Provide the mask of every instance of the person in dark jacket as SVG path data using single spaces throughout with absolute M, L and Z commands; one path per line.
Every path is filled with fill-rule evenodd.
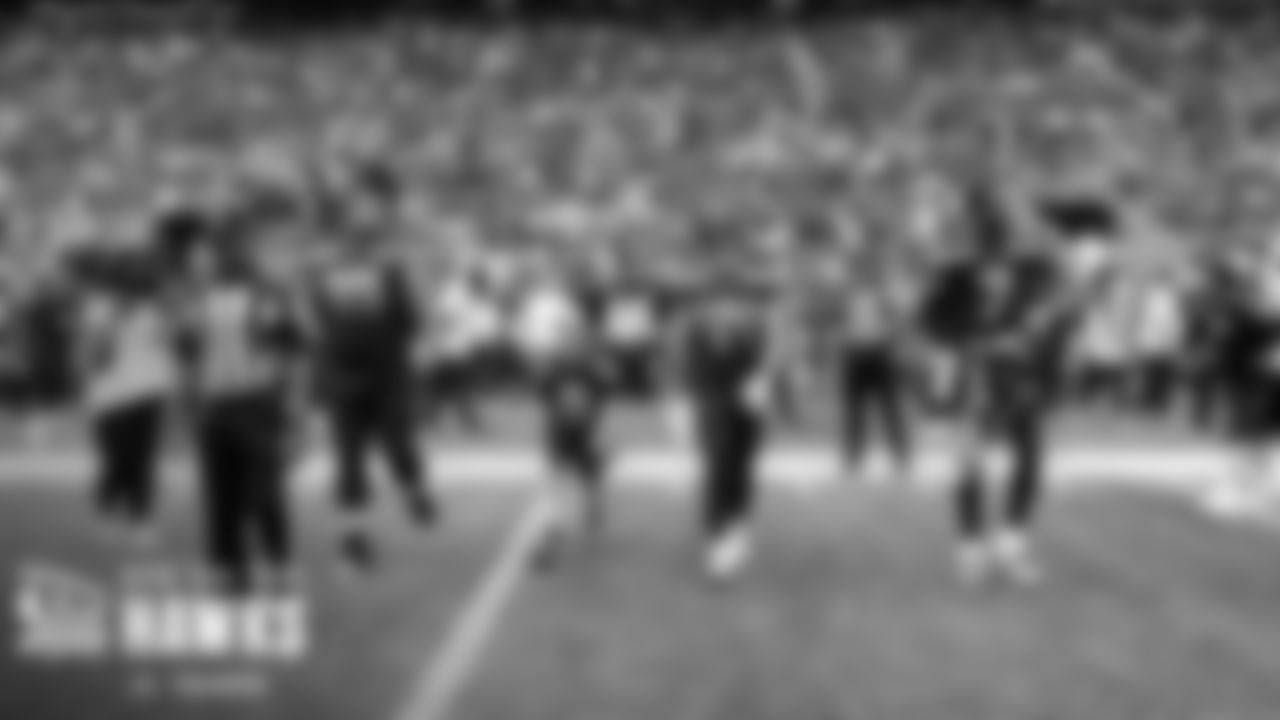
M 188 237 L 183 248 L 186 268 L 176 310 L 183 383 L 194 422 L 206 531 L 206 549 L 217 579 L 228 591 L 243 594 L 262 582 L 287 583 L 293 574 L 293 542 L 287 503 L 287 484 L 290 434 L 288 410 L 290 388 L 302 341 L 301 329 L 280 292 L 263 281 L 248 253 L 247 238 L 231 236 L 220 223 L 207 223 L 207 233 Z
M 722 579 L 738 574 L 751 559 L 750 523 L 757 496 L 759 464 L 772 405 L 776 371 L 767 312 L 759 287 L 737 269 L 721 272 L 704 287 L 676 337 L 680 376 L 685 386 L 681 401 L 671 409 L 674 423 L 694 440 L 701 465 L 702 520 L 706 541 L 706 569 L 713 578 Z
M 154 269 L 145 259 L 131 257 L 121 261 L 120 270 L 87 286 L 77 336 L 83 403 L 92 432 L 97 469 L 97 507 L 107 519 L 120 521 L 135 541 L 150 539 L 165 421 L 176 386 L 176 369 L 169 318 L 160 301 Z
M 1280 479 L 1277 472 L 1276 436 L 1280 434 L 1280 264 L 1273 249 L 1272 256 L 1243 263 L 1234 270 L 1233 291 L 1221 298 L 1222 327 L 1217 338 L 1219 365 L 1229 417 L 1229 434 L 1237 449 L 1238 462 L 1230 477 L 1215 486 L 1208 497 L 1209 508 L 1222 515 L 1235 516 L 1271 511 L 1280 499 Z
M 41 444 L 50 438 L 54 416 L 74 403 L 77 393 L 76 332 L 78 297 L 78 287 L 73 270 L 67 263 L 59 262 L 37 281 L 36 287 L 21 302 L 16 314 L 15 342 L 22 357 L 19 399 L 23 415 L 23 439 Z
M 425 528 L 437 519 L 438 507 L 417 444 L 417 408 L 414 379 L 415 346 L 420 328 L 420 315 L 407 275 L 389 251 L 379 228 L 367 225 L 345 227 L 336 255 L 319 272 L 315 280 L 312 304 L 320 389 L 329 420 L 337 471 L 337 502 L 352 522 L 342 541 L 344 552 L 357 565 L 368 566 L 375 558 L 375 548 L 361 518 L 371 502 L 366 464 L 369 451 L 376 449 L 386 458 L 413 519 Z
M 997 572 L 1011 579 L 1029 581 L 1039 576 L 1027 535 L 1043 499 L 1046 423 L 1063 345 L 1061 339 L 1070 304 L 1054 256 L 1017 238 L 998 201 L 985 189 L 977 189 L 967 198 L 972 247 L 966 256 L 938 271 L 929 307 L 937 314 L 925 320 L 934 337 L 954 358 L 958 372 L 958 419 L 966 438 L 953 499 L 960 539 L 960 570 L 968 578 L 981 579 Z

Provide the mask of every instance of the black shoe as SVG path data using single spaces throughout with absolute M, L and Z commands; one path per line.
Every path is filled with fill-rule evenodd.
M 439 504 L 435 497 L 434 493 L 424 491 L 411 494 L 409 501 L 409 512 L 414 523 L 421 528 L 428 529 L 435 527 L 440 522 L 441 514 Z
M 546 535 L 534 550 L 530 558 L 530 564 L 536 572 L 550 572 L 560 565 L 564 557 L 568 539 L 564 533 L 552 531 Z
M 361 533 L 353 533 L 343 539 L 341 545 L 341 552 L 350 566 L 362 571 L 369 571 L 374 570 L 378 562 L 378 553 L 375 545 L 369 537 Z

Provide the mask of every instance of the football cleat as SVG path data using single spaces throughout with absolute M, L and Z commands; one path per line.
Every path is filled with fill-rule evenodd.
M 734 528 L 724 532 L 711 543 L 707 550 L 706 563 L 707 574 L 714 580 L 725 581 L 739 576 L 750 562 L 752 554 L 751 540 L 746 530 L 742 528 Z
M 983 585 L 989 582 L 995 575 L 996 563 L 992 545 L 987 540 L 968 540 L 961 543 L 956 552 L 956 572 L 962 582 L 968 585 Z
M 1025 585 L 1038 583 L 1043 577 L 1043 571 L 1025 534 L 1015 530 L 1007 530 L 999 533 L 992 539 L 991 548 L 992 558 L 1001 575 L 1016 584 Z
M 423 529 L 429 529 L 434 527 L 440 522 L 441 516 L 439 504 L 433 492 L 423 490 L 412 493 L 409 497 L 408 502 L 409 514 L 414 524 Z
M 1260 504 L 1258 492 L 1247 490 L 1241 483 L 1232 482 L 1224 482 L 1218 484 L 1209 490 L 1203 498 L 1204 509 L 1211 514 L 1223 519 L 1238 519 L 1255 514 L 1258 510 Z
M 354 532 L 347 535 L 342 539 L 340 550 L 349 567 L 361 571 L 372 571 L 378 564 L 378 552 L 376 544 L 363 532 Z

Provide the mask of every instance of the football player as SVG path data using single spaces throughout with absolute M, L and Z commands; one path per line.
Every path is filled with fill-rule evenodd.
M 742 572 L 752 557 L 751 518 L 757 498 L 759 463 L 765 440 L 766 425 L 772 410 L 777 375 L 763 288 L 739 268 L 727 266 L 718 269 L 703 288 L 690 313 L 678 329 L 677 346 L 679 370 L 686 389 L 677 395 L 669 412 L 678 432 L 694 441 L 701 468 L 702 524 L 705 540 L 705 569 L 713 579 L 728 579 Z
M 416 440 L 417 418 L 414 377 L 416 343 L 420 327 L 419 311 L 408 276 L 392 251 L 383 222 L 386 197 L 357 197 L 343 217 L 333 253 L 319 269 L 313 288 L 313 308 L 321 392 L 329 420 L 337 473 L 337 502 L 350 521 L 342 542 L 344 553 L 355 565 L 368 567 L 376 558 L 376 549 L 362 518 L 371 498 L 366 465 L 368 451 L 376 449 L 386 458 L 413 519 L 422 527 L 432 526 L 438 515 L 436 496 L 428 480 Z
M 560 309 L 546 318 L 555 318 L 554 327 L 547 328 L 546 343 L 528 370 L 542 409 L 546 458 L 554 475 L 550 490 L 553 510 L 551 530 L 539 558 L 545 563 L 554 560 L 572 534 L 584 532 L 590 537 L 598 537 L 604 526 L 605 510 L 602 494 L 608 460 L 603 434 L 608 403 L 616 388 L 610 358 L 603 336 L 601 319 L 585 287 L 569 287 L 567 283 L 543 281 L 542 302 L 551 303 L 554 296 Z
M 1064 324 L 1070 314 L 1071 298 L 1053 254 L 1026 241 L 1031 234 L 1017 234 L 1003 204 L 988 187 L 970 189 L 966 206 L 970 246 L 966 254 L 937 273 L 928 307 L 931 334 L 955 356 L 960 374 L 962 455 L 953 498 L 960 540 L 959 569 L 966 579 L 983 580 L 998 575 L 1016 581 L 1032 582 L 1041 574 L 1028 537 L 1043 498 L 1046 419 L 1050 407 Z

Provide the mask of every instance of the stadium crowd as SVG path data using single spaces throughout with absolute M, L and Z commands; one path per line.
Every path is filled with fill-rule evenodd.
M 734 219 L 742 247 L 788 259 L 771 267 L 800 276 L 823 268 L 824 252 L 863 245 L 885 246 L 906 264 L 935 257 L 946 248 L 956 178 L 993 159 L 1005 181 L 1051 195 L 1087 194 L 1114 209 L 1127 282 L 1116 285 L 1116 316 L 1138 312 L 1139 286 L 1176 284 L 1184 296 L 1206 254 L 1263 242 L 1274 232 L 1277 203 L 1270 42 L 1275 29 L 1267 18 L 1224 26 L 1202 17 L 1157 20 L 1122 15 L 1038 21 L 967 18 L 975 32 L 954 33 L 949 17 L 879 20 L 784 32 L 742 29 L 711 37 L 676 37 L 604 28 L 389 28 L 314 38 L 263 41 L 189 32 L 82 38 L 64 44 L 53 31 L 17 34 L 4 47 L 3 164 L 5 304 L 11 316 L 18 297 L 38 299 L 76 248 L 138 244 L 164 208 L 190 201 L 217 205 L 247 191 L 283 202 L 321 186 L 338 187 L 345 166 L 375 158 L 385 161 L 405 186 L 399 233 L 411 240 L 423 275 L 480 250 L 519 264 L 535 254 L 621 256 L 619 264 L 658 273 L 695 256 L 689 228 L 707 214 Z M 1124 334 L 1099 321 L 1089 343 L 1098 355 L 1146 353 L 1105 339 Z M 56 366 L 8 344 L 10 365 Z

